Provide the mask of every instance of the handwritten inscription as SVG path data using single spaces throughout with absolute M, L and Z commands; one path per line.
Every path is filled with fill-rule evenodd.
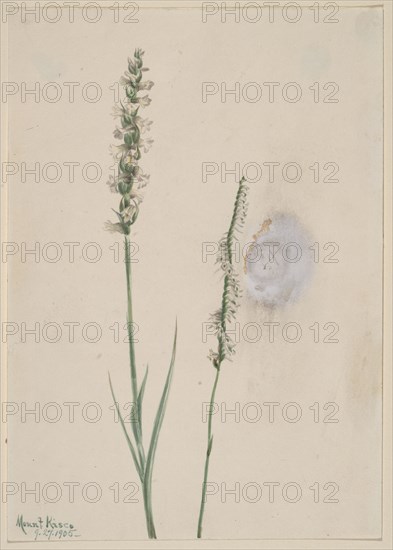
M 81 536 L 77 533 L 77 529 L 72 522 L 59 521 L 54 517 L 48 515 L 44 517 L 39 516 L 32 521 L 29 521 L 24 518 L 23 514 L 19 514 L 17 518 L 16 524 L 26 536 L 32 536 L 35 540 L 42 539 L 50 540 L 54 539 L 75 538 Z

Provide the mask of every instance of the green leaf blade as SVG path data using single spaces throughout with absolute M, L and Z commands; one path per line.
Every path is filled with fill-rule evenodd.
M 145 485 L 149 490 L 149 496 L 151 496 L 151 492 L 150 490 L 152 473 L 155 455 L 159 436 L 165 413 L 170 387 L 172 379 L 176 353 L 177 333 L 177 323 L 176 321 L 174 340 L 173 344 L 171 361 L 163 391 L 155 419 L 153 428 L 146 462 L 145 477 Z
M 149 369 L 148 365 L 147 364 L 145 375 L 142 382 L 137 401 L 137 412 L 141 435 L 142 435 L 143 430 L 142 429 L 142 406 L 146 383 Z
M 109 371 L 108 373 L 109 383 L 112 396 L 116 409 L 125 437 L 133 459 L 136 468 L 141 481 L 143 481 L 143 477 L 140 465 L 133 445 L 125 426 L 124 420 L 121 414 L 118 403 L 115 396 L 111 379 Z

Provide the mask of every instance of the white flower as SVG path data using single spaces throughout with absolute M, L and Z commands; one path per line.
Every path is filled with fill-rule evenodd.
M 117 139 L 123 139 L 123 137 L 125 129 L 116 128 L 113 133 L 114 137 Z
M 136 116 L 134 120 L 135 120 L 135 122 L 138 126 L 139 129 L 142 134 L 150 130 L 150 126 L 152 125 L 152 121 L 151 121 L 148 119 L 143 119 L 142 117 Z
M 128 150 L 127 154 L 125 155 L 123 159 L 124 163 L 128 165 L 132 165 L 136 166 L 138 161 L 138 160 L 134 158 L 133 153 L 135 151 L 131 150 Z
M 121 106 L 117 105 L 114 105 L 112 109 L 112 116 L 116 118 L 116 117 L 120 117 L 123 116 L 124 112 L 123 108 Z
M 114 118 L 121 117 L 125 115 L 129 116 L 135 114 L 135 113 L 138 108 L 138 104 L 129 102 L 125 102 L 124 105 L 115 105 L 112 109 L 112 115 Z
M 155 141 L 151 138 L 146 138 L 148 139 L 140 139 L 139 144 L 140 148 L 146 153 L 147 153 L 154 142 Z
M 136 204 L 131 204 L 131 205 L 124 209 L 121 213 L 121 215 L 125 223 L 132 221 L 134 216 L 136 213 L 138 209 Z
M 136 116 L 134 119 L 134 124 L 130 124 L 122 128 L 118 127 L 114 130 L 113 134 L 116 139 L 123 139 L 125 133 L 135 130 L 135 125 L 137 125 L 139 130 L 142 134 L 150 130 L 150 126 L 152 125 L 152 121 L 145 119 L 141 118 L 143 117 Z
M 120 84 L 124 86 L 130 85 L 135 86 L 136 82 L 136 75 L 133 74 L 128 71 L 127 70 L 124 74 L 124 76 L 121 76 L 120 80 Z
M 127 115 L 130 116 L 135 114 L 139 107 L 138 103 L 134 103 L 129 101 L 125 103 L 125 110 Z
M 129 147 L 125 144 L 120 144 L 122 145 L 111 145 L 110 147 L 110 151 L 115 161 L 119 161 L 123 154 L 129 151 Z
M 154 83 L 154 82 L 150 80 L 146 80 L 148 81 L 140 82 L 138 85 L 139 90 L 149 90 L 153 87 Z
M 128 133 L 130 131 L 135 130 L 135 127 L 133 125 L 129 125 L 122 128 L 117 127 L 114 131 L 113 134 L 116 139 L 122 139 L 124 138 L 124 134 Z
M 117 181 L 113 175 L 110 175 L 109 178 L 109 182 L 108 180 L 107 184 L 109 187 L 111 192 L 115 193 L 118 192 Z
M 110 232 L 112 233 L 116 233 L 117 232 L 123 234 L 124 234 L 124 231 L 122 225 L 119 223 L 113 223 L 109 221 L 108 220 L 105 224 L 105 229 Z
M 141 168 L 139 167 L 141 166 L 136 166 L 136 170 L 134 172 L 134 176 L 135 180 L 137 183 L 137 188 L 140 189 L 144 188 L 148 184 L 150 177 L 150 175 L 146 174 L 143 173 Z
M 150 178 L 150 175 L 141 173 L 136 176 L 137 186 L 138 184 L 138 189 L 141 189 L 147 186 L 149 182 Z
M 137 205 L 138 205 L 142 202 L 144 197 L 142 193 L 141 193 L 136 189 L 133 188 L 131 191 L 130 196 L 132 200 L 134 200 Z
M 145 95 L 145 96 L 137 98 L 137 102 L 138 102 L 140 106 L 145 107 L 146 107 L 151 103 L 151 99 L 147 96 L 149 95 Z

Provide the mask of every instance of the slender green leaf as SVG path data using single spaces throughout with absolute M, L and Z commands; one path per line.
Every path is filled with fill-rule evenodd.
M 155 419 L 150 443 L 146 463 L 144 483 L 150 501 L 151 498 L 151 482 L 154 459 L 157 446 L 158 439 L 164 416 L 171 383 L 176 353 L 177 331 L 177 322 L 176 322 L 174 339 L 171 360 L 166 381 Z
M 137 470 L 139 476 L 142 482 L 143 480 L 143 476 L 141 470 L 134 447 L 126 429 L 125 423 L 120 411 L 119 406 L 114 394 L 113 386 L 111 380 L 110 373 L 108 372 L 109 383 L 112 396 L 120 421 L 123 431 L 125 436 Z
M 145 375 L 142 382 L 138 397 L 137 407 L 137 411 L 140 428 L 141 434 L 142 436 L 142 406 L 145 389 L 148 373 L 148 366 L 147 364 Z

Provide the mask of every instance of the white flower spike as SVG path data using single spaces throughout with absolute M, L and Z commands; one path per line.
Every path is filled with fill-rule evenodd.
M 136 49 L 133 59 L 128 58 L 128 69 L 121 78 L 120 82 L 124 87 L 126 97 L 124 101 L 114 107 L 112 115 L 121 121 L 114 131 L 114 137 L 123 141 L 122 145 L 111 145 L 111 153 L 118 166 L 118 174 L 109 178 L 108 184 L 110 191 L 121 195 L 119 209 L 116 213 L 118 217 L 118 223 L 107 222 L 106 229 L 111 232 L 120 232 L 126 236 L 130 234 L 131 227 L 139 215 L 139 206 L 143 199 L 143 195 L 138 191 L 146 186 L 149 180 L 149 176 L 143 173 L 138 163 L 141 157 L 141 152 L 147 153 L 153 143 L 153 139 L 141 136 L 150 130 L 152 121 L 142 118 L 138 113 L 139 109 L 149 106 L 151 100 L 148 95 L 137 96 L 141 90 L 149 91 L 154 83 L 150 80 L 142 81 L 143 65 L 142 57 L 144 53 L 141 49 Z

